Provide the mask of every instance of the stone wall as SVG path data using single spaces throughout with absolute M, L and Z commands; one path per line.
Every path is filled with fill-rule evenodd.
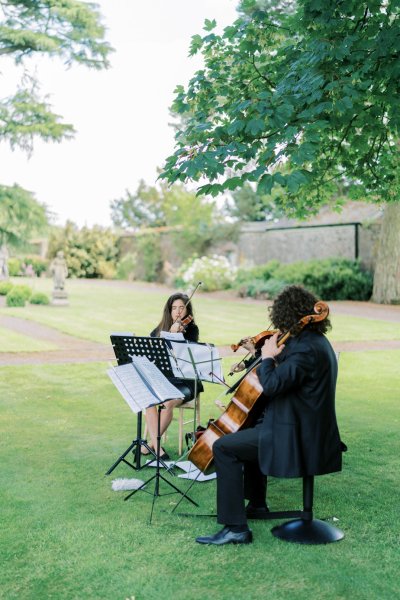
M 365 267 L 373 270 L 376 248 L 380 228 L 378 223 L 368 226 L 349 224 L 306 226 L 283 228 L 267 228 L 265 223 L 245 223 L 242 227 L 237 246 L 238 246 L 236 261 L 239 266 L 249 266 L 262 264 L 274 259 L 278 260 L 283 263 L 291 263 L 295 261 L 339 257 L 353 260 L 358 256 Z M 358 229 L 358 242 L 355 236 Z
M 358 256 L 363 266 L 373 272 L 380 229 L 380 218 L 372 219 L 369 213 L 365 215 L 359 214 L 360 218 L 366 217 L 364 223 L 354 221 L 346 222 L 344 218 L 335 220 L 329 214 L 326 218 L 326 222 L 320 222 L 316 219 L 301 224 L 288 220 L 277 223 L 256 222 L 242 223 L 238 241 L 226 240 L 209 249 L 209 254 L 217 253 L 228 257 L 234 266 L 252 266 L 262 264 L 274 259 L 284 263 L 338 257 L 354 260 Z M 157 233 L 163 260 L 163 268 L 159 279 L 170 284 L 173 280 L 176 269 L 182 261 L 182 257 L 177 256 L 171 236 L 165 230 Z M 121 238 L 122 254 L 135 251 L 135 234 L 127 234 Z M 351 218 L 357 215 L 353 213 Z

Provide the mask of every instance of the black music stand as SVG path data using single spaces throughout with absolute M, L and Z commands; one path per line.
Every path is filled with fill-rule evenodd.
M 212 350 L 216 347 L 208 344 L 187 342 L 189 340 L 178 340 L 165 336 L 170 355 L 170 360 L 175 364 L 177 371 L 180 371 L 182 380 L 193 381 L 194 385 L 193 397 L 191 399 L 196 400 L 198 393 L 203 391 L 201 380 L 217 383 L 221 383 L 221 379 L 214 376 L 213 370 L 213 364 L 221 361 L 220 357 L 213 358 Z M 212 355 L 205 360 L 198 357 L 195 352 L 196 348 L 203 346 L 208 347 Z M 189 434 L 194 440 L 197 422 L 196 404 L 194 410 L 193 431 Z M 187 353 L 186 357 L 180 353 L 177 356 L 176 350 L 180 343 Z M 179 462 L 188 452 L 189 448 L 178 458 Z M 206 364 L 211 366 L 204 373 L 203 366 Z M 183 367 L 186 371 L 186 375 L 182 370 Z M 179 389 L 179 384 L 175 384 Z M 189 367 L 189 375 L 187 373 Z M 208 371 L 211 367 L 211 372 Z
M 149 523 L 151 523 L 156 498 L 161 496 L 175 493 L 179 493 L 181 496 L 179 503 L 185 498 L 194 505 L 198 507 L 199 505 L 184 492 L 182 491 L 164 477 L 161 473 L 160 464 L 164 464 L 160 457 L 161 442 L 160 421 L 161 410 L 163 409 L 163 403 L 159 403 L 157 406 L 158 421 L 157 440 L 156 469 L 155 474 L 151 477 L 138 488 L 134 490 L 124 498 L 125 502 L 137 492 L 142 491 L 149 493 L 143 488 L 155 479 L 155 484 Z M 160 480 L 161 480 L 168 484 L 174 491 L 164 494 L 160 494 Z
M 161 338 L 151 337 L 141 337 L 128 334 L 117 333 L 110 336 L 117 362 L 119 366 L 133 362 L 130 356 L 145 356 L 156 365 L 159 370 L 169 379 L 173 378 L 173 373 L 170 363 L 168 351 L 165 340 Z M 141 466 L 141 446 L 145 447 L 151 455 L 157 458 L 156 454 L 152 448 L 148 445 L 146 440 L 142 438 L 142 411 L 137 414 L 136 437 L 129 446 L 108 470 L 105 475 L 109 475 L 122 461 L 133 469 L 138 470 L 147 465 Z M 134 465 L 125 458 L 131 451 L 134 455 Z M 168 467 L 162 459 L 160 459 L 161 464 L 169 471 Z

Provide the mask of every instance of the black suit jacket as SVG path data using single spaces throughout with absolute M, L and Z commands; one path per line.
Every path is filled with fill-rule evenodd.
M 266 398 L 266 408 L 260 432 L 259 459 L 261 469 L 264 474 L 279 477 L 301 477 L 307 475 L 319 475 L 341 470 L 341 446 L 335 411 L 335 391 L 337 375 L 337 361 L 334 351 L 324 335 L 305 329 L 296 337 L 289 338 L 283 351 L 277 358 L 277 363 L 272 359 L 264 359 L 256 370 Z

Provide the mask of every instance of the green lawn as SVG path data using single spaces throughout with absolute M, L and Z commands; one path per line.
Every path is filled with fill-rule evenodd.
M 23 308 L 1 308 L 0 313 L 17 316 L 39 322 L 75 336 L 103 343 L 109 343 L 109 333 L 117 331 L 131 331 L 138 335 L 147 335 L 160 320 L 163 306 L 171 290 L 151 286 L 125 285 L 118 282 L 78 280 L 68 280 L 68 286 L 70 305 L 66 307 L 37 306 L 29 305 Z M 255 335 L 266 328 L 269 324 L 267 306 L 261 303 L 253 303 L 245 300 L 229 301 L 219 299 L 199 292 L 193 301 L 202 340 L 220 345 L 236 343 L 245 335 Z M 400 324 L 362 318 L 337 315 L 333 311 L 332 315 L 333 329 L 329 339 L 337 341 L 400 340 Z M 44 279 L 38 279 L 34 281 L 35 290 L 51 292 L 51 281 Z
M 341 353 L 336 410 L 343 440 L 349 445 L 342 473 L 316 478 L 315 516 L 336 519 L 346 536 L 342 542 L 325 546 L 304 546 L 277 541 L 270 533 L 273 522 L 253 522 L 254 542 L 252 546 L 213 548 L 195 545 L 194 536 L 216 531 L 214 518 L 195 516 L 215 509 L 215 482 L 195 484 L 191 494 L 201 505 L 197 512 L 184 502 L 181 507 L 194 515 L 187 517 L 170 513 L 177 500 L 177 495 L 164 495 L 156 500 L 153 524 L 148 523 L 152 496 L 141 492 L 124 503 L 124 493 L 111 491 L 112 476 L 104 478 L 104 473 L 135 435 L 135 418 L 107 377 L 104 364 L 0 367 L 1 429 L 1 507 L 2 522 L 1 549 L 2 576 L 1 599 L 90 599 L 182 600 L 190 598 L 225 600 L 294 599 L 369 599 L 390 600 L 400 596 L 398 572 L 398 494 L 399 418 L 398 403 L 400 351 L 384 352 Z M 273 509 L 301 507 L 301 484 L 300 480 L 271 480 L 269 502 Z M 219 388 L 210 384 L 202 398 L 202 417 L 219 413 L 212 403 Z M 148 478 L 150 469 L 138 473 L 121 464 L 114 476 Z M 176 425 L 174 421 L 166 448 L 176 449 Z M 200 299 L 196 304 L 203 323 L 209 304 Z M 85 304 L 78 293 L 74 301 Z M 149 328 L 154 319 L 142 326 Z M 188 485 L 178 480 L 180 488 Z

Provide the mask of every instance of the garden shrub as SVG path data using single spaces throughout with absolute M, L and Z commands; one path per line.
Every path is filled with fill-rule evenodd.
M 274 277 L 275 272 L 280 265 L 279 261 L 275 260 L 272 260 L 267 263 L 248 268 L 242 267 L 237 270 L 235 281 L 235 287 L 240 287 L 252 281 L 266 281 L 273 277 Z
M 39 305 L 48 305 L 50 302 L 49 296 L 44 293 L 40 292 L 36 292 L 34 293 L 33 293 L 30 299 L 30 303 L 32 304 Z
M 99 259 L 97 265 L 97 271 L 98 277 L 105 279 L 114 279 L 116 275 L 116 265 L 103 259 Z
M 14 285 L 11 290 L 7 293 L 6 298 L 6 302 L 7 306 L 21 307 L 25 306 L 25 302 L 30 298 L 32 294 L 32 290 L 29 286 L 23 285 Z
M 116 276 L 117 279 L 126 280 L 130 280 L 134 279 L 135 275 L 135 271 L 137 266 L 137 253 L 128 253 L 119 261 L 117 265 Z
M 246 271 L 242 269 L 236 287 L 240 295 L 257 297 L 262 296 L 273 298 L 283 284 L 295 284 L 302 285 L 320 298 L 327 300 L 368 300 L 372 293 L 372 287 L 373 281 L 372 274 L 362 269 L 359 261 L 340 258 L 330 258 L 332 259 L 313 260 L 305 262 L 301 261 L 289 264 L 280 264 L 275 261 L 248 270 L 246 280 Z M 271 280 L 271 288 L 264 285 Z
M 177 276 L 176 285 L 180 286 L 185 285 L 191 287 L 195 287 L 200 280 L 202 283 L 202 289 L 205 291 L 213 291 L 226 289 L 231 287 L 236 277 L 236 268 L 232 266 L 228 259 L 224 256 L 217 255 L 213 255 L 209 257 L 206 256 L 194 258 L 185 261 L 179 270 Z
M 33 292 L 33 290 L 27 285 L 22 284 L 20 285 L 15 285 L 13 289 L 17 288 L 20 293 L 24 295 L 25 299 L 25 300 L 29 300 Z
M 9 258 L 7 262 L 8 266 L 9 275 L 14 277 L 16 276 L 20 276 L 21 274 L 21 263 L 20 259 L 13 257 L 14 258 Z
M 160 237 L 155 234 L 148 234 L 138 235 L 136 239 L 136 247 L 140 260 L 137 264 L 136 277 L 145 281 L 151 282 L 159 280 L 163 265 L 162 258 L 162 254 L 160 242 Z
M 22 259 L 22 263 L 21 270 L 25 270 L 25 274 L 30 274 L 26 272 L 30 265 L 33 271 L 33 274 L 39 277 L 47 271 L 49 264 L 48 260 L 36 255 L 27 256 Z
M 88 278 L 113 278 L 115 274 L 116 263 L 119 253 L 119 247 L 117 241 L 117 235 L 109 229 L 96 226 L 90 229 L 86 227 L 80 229 L 73 223 L 67 222 L 64 228 L 53 229 L 49 241 L 48 257 L 53 258 L 59 250 L 63 251 L 67 264 L 69 277 Z
M 305 262 L 294 263 L 290 265 L 283 265 L 275 272 L 275 276 L 291 283 L 299 283 L 319 297 L 328 300 L 369 300 L 372 293 L 372 289 L 373 281 L 372 274 L 363 270 L 359 262 L 341 258 L 331 258 L 333 259 L 314 260 L 304 263 Z
M 22 276 L 39 276 L 47 271 L 48 265 L 48 260 L 35 255 L 31 255 L 24 257 L 13 257 L 8 259 L 8 265 L 9 275 L 13 277 Z
M 3 281 L 1 282 L 0 283 L 0 295 L 7 295 L 8 293 L 12 288 L 14 284 L 12 282 L 8 281 Z
M 266 281 L 262 279 L 253 279 L 240 286 L 235 285 L 239 296 L 244 297 L 249 296 L 255 298 L 260 298 L 273 299 L 288 285 L 286 281 L 279 280 L 272 277 Z

